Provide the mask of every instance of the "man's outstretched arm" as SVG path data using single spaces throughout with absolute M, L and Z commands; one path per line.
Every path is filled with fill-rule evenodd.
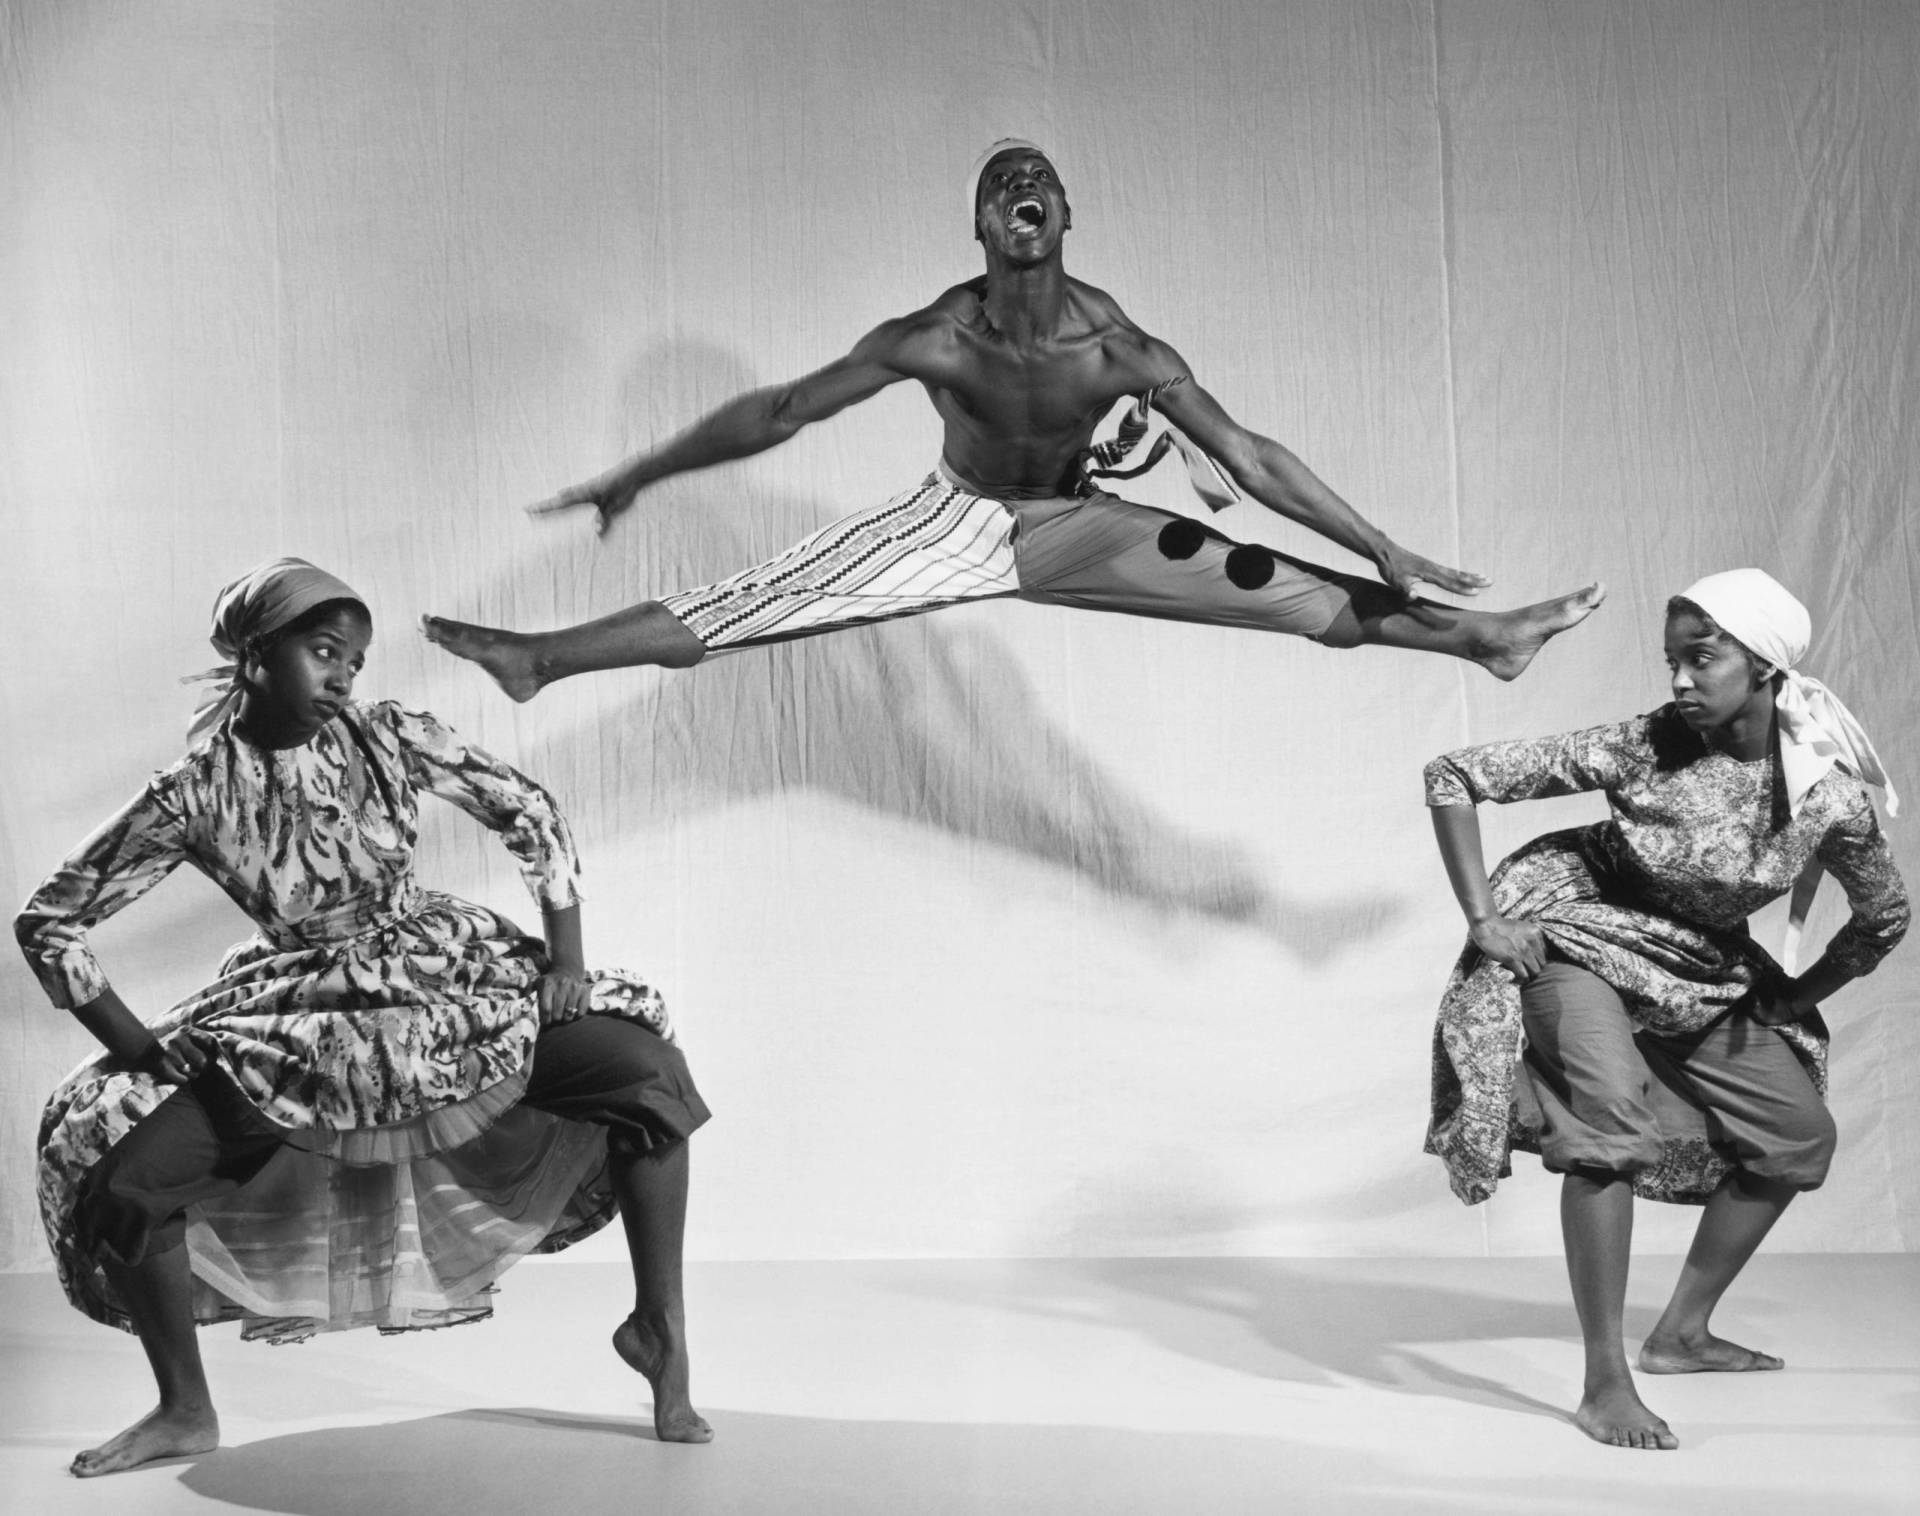
M 641 490 L 673 475 L 760 453 L 786 440 L 808 425 L 831 416 L 908 376 L 893 362 L 917 328 L 913 317 L 886 322 L 862 339 L 847 355 L 797 380 L 751 391 L 725 402 L 664 443 L 634 456 L 588 482 L 570 487 L 528 509 L 534 515 L 548 514 L 585 506 L 595 508 L 599 532 L 631 505 Z
M 1158 395 L 1154 405 L 1222 465 L 1240 488 L 1260 503 L 1373 562 L 1383 581 L 1411 597 L 1420 582 L 1457 595 L 1475 595 L 1490 582 L 1482 575 L 1442 565 L 1399 546 L 1359 514 L 1286 447 L 1239 424 L 1197 382 L 1178 354 L 1165 344 L 1149 338 L 1159 372 L 1183 377 Z

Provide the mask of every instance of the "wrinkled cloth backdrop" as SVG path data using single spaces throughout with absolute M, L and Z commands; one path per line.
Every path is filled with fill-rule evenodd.
M 1421 1147 L 1431 1015 L 1462 936 L 1421 806 L 1421 762 L 1456 744 L 1612 720 L 1660 703 L 1663 600 L 1706 570 L 1757 563 L 1801 593 L 1820 628 L 1808 666 L 1844 693 L 1910 794 L 1920 792 L 1916 553 L 1920 10 L 1901 3 L 1399 3 L 663 0 L 201 3 L 0 2 L 0 775 L 0 893 L 11 907 L 107 811 L 179 750 L 215 587 L 270 553 L 306 555 L 363 589 L 379 620 L 364 691 L 426 707 L 551 785 L 574 818 L 586 860 L 591 960 L 631 964 L 666 990 L 718 1119 L 700 1136 L 690 1250 L 696 1257 L 1541 1252 L 1557 1247 L 1553 1184 L 1527 1171 L 1489 1207 L 1462 1209 Z M 745 387 L 799 374 L 980 267 L 959 201 L 974 153 L 1009 131 L 1053 148 L 1076 210 L 1068 264 L 1177 346 L 1234 414 L 1283 440 L 1402 542 L 1492 574 L 1503 606 L 1606 578 L 1612 601 L 1512 687 L 1443 661 L 1003 603 L 722 660 L 687 676 L 632 671 L 564 684 L 522 709 L 413 634 L 422 610 L 541 628 L 722 575 L 926 471 L 939 442 L 925 399 L 904 386 L 754 461 L 673 481 L 601 544 L 583 519 L 537 525 L 518 510 Z M 1837 1175 L 1786 1218 L 1777 1249 L 1910 1249 L 1920 1237 L 1920 951 L 1910 947 L 1833 1007 Z M 0 1240 L 13 1267 L 48 1264 L 30 1204 L 31 1134 L 45 1092 L 89 1045 L 15 961 L 0 969 Z M 126 998 L 151 1014 L 203 981 L 245 923 L 202 878 L 183 872 L 96 938 Z M 451 812 L 432 818 L 423 878 L 533 920 L 505 851 Z M 1490 850 L 1602 813 L 1592 796 L 1489 815 Z M 1333 564 L 1345 555 L 1245 503 L 1221 526 Z M 1639 1246 L 1675 1248 L 1693 1215 L 1646 1212 Z M 1137 496 L 1199 513 L 1171 466 Z M 1913 819 L 1891 829 L 1908 877 L 1920 881 Z

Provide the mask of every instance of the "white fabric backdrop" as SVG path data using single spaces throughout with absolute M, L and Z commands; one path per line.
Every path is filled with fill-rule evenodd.
M 213 589 L 266 554 L 302 553 L 363 587 L 380 623 L 365 690 L 425 705 L 550 783 L 574 814 L 589 863 L 591 956 L 642 967 L 668 990 L 717 1120 L 699 1137 L 690 1250 L 701 1257 L 1213 1253 L 1521 1253 L 1557 1248 L 1553 1185 L 1529 1162 L 1490 1207 L 1460 1208 L 1421 1143 L 1430 1016 L 1461 933 L 1420 805 L 1419 765 L 1454 744 L 1611 720 L 1660 702 L 1659 607 L 1699 572 L 1756 562 L 1801 591 L 1821 628 L 1808 666 L 1844 692 L 1911 793 L 1920 794 L 1914 513 L 1919 11 L 1899 3 L 1144 3 L 714 0 L 154 2 L 0 0 L 0 633 L 0 895 L 16 902 L 104 813 L 177 752 Z M 544 627 L 717 576 L 915 477 L 938 447 L 925 401 L 902 387 L 756 461 L 675 481 L 602 546 L 582 522 L 536 526 L 516 510 L 741 389 L 806 370 L 977 268 L 958 189 L 979 146 L 1012 130 L 1052 145 L 1076 208 L 1068 264 L 1177 346 L 1232 412 L 1287 442 L 1395 537 L 1493 575 L 1502 605 L 1606 578 L 1611 603 L 1513 687 L 1441 661 L 1002 603 L 720 661 L 692 673 L 578 680 L 517 709 L 409 630 L 421 610 Z M 1781 1226 L 1782 1249 L 1908 1249 L 1920 1231 L 1920 951 L 1909 950 L 1835 1004 L 1839 1170 Z M 0 1259 L 44 1267 L 30 1184 L 35 1113 L 88 1041 L 14 962 L 0 971 Z M 123 993 L 151 1012 L 194 986 L 244 923 L 186 870 L 96 937 Z M 427 877 L 530 916 L 501 850 L 452 812 L 431 828 Z M 1494 849 L 1602 811 L 1591 797 L 1488 814 Z M 1245 504 L 1223 526 L 1335 563 L 1341 554 Z M 1642 1248 L 1679 1246 L 1693 1214 L 1643 1207 Z M 1920 874 L 1911 821 L 1892 830 L 1910 878 Z M 1169 477 L 1143 497 L 1198 510 Z

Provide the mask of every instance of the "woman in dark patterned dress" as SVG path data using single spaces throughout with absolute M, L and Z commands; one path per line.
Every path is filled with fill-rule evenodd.
M 405 1331 L 485 1318 L 493 1283 L 519 1256 L 566 1247 L 621 1213 L 632 1254 L 636 1308 L 614 1333 L 614 1348 L 653 1385 L 655 1428 L 664 1440 L 706 1442 L 712 1432 L 691 1405 L 680 1268 L 691 1132 L 708 1118 L 655 991 L 628 973 L 585 969 L 571 834 L 547 791 L 422 713 L 350 698 L 372 632 L 368 608 L 346 584 L 296 558 L 265 563 L 221 592 L 213 620 L 222 689 L 195 721 L 196 742 L 49 876 L 16 919 L 16 934 L 43 987 L 105 1046 L 55 1091 L 41 1123 L 39 1197 L 64 1287 L 80 1311 L 138 1333 L 160 1387 L 156 1410 L 71 1465 L 83 1478 L 217 1446 L 219 1429 L 197 1347 L 195 1324 L 239 1318 L 247 1335 L 286 1340 L 358 1325 Z M 229 952 L 214 983 L 147 1025 L 114 992 L 87 944 L 87 929 L 135 901 L 182 862 L 202 870 L 256 923 L 258 934 Z M 504 838 L 543 913 L 544 943 L 489 910 L 417 885 L 412 870 L 422 789 L 452 802 Z
M 1562 1227 L 1587 1364 L 1576 1424 L 1596 1440 L 1630 1448 L 1675 1448 L 1678 1439 L 1638 1396 L 1621 1341 L 1634 1195 L 1705 1206 L 1672 1300 L 1638 1354 L 1643 1373 L 1780 1369 L 1781 1360 L 1714 1337 L 1708 1326 L 1714 1306 L 1795 1194 L 1824 1181 L 1835 1138 L 1824 1100 L 1827 1038 L 1818 1003 L 1878 964 L 1906 932 L 1910 908 L 1865 786 L 1888 784 L 1865 733 L 1824 686 L 1792 669 L 1810 641 L 1806 609 L 1766 574 L 1750 569 L 1712 575 L 1669 603 L 1664 639 L 1674 701 L 1650 715 L 1551 738 L 1493 743 L 1444 755 L 1424 771 L 1436 836 L 1471 936 L 1444 995 L 1435 1039 L 1433 1109 L 1426 1149 L 1446 1161 L 1454 1191 L 1469 1204 L 1490 1196 L 1513 1148 L 1537 1151 L 1562 1180 Z M 1822 869 L 1844 887 L 1852 914 L 1816 963 L 1793 976 L 1752 940 L 1745 921 L 1759 907 L 1794 890 L 1797 920 Z M 1611 820 L 1535 839 L 1486 874 L 1475 805 L 1593 790 L 1607 793 Z

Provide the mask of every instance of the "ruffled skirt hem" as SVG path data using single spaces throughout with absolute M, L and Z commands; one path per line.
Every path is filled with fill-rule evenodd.
M 185 1233 L 197 1323 L 240 1321 L 244 1338 L 283 1342 L 364 1326 L 392 1332 L 436 1329 L 485 1319 L 500 1276 L 529 1253 L 560 1251 L 605 1226 L 618 1209 L 609 1179 L 605 1129 L 514 1105 L 474 1138 L 457 1147 L 385 1163 L 353 1164 L 294 1145 L 283 1146 L 255 1178 L 229 1197 L 189 1207 Z M 98 1260 L 82 1250 L 71 1227 L 55 1232 L 55 1256 L 69 1300 L 90 1318 L 129 1331 L 134 1329 Z

